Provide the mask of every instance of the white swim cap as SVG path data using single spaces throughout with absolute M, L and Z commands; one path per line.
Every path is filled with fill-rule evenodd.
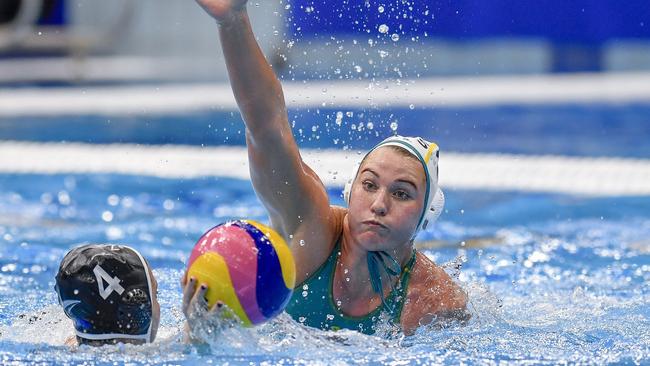
M 397 135 L 388 138 L 379 143 L 368 152 L 361 161 L 377 148 L 385 146 L 398 146 L 409 152 L 421 162 L 426 176 L 426 191 L 424 200 L 425 204 L 413 237 L 421 230 L 437 220 L 441 213 L 445 202 L 444 195 L 438 185 L 438 172 L 439 148 L 435 143 L 429 142 L 419 137 L 405 137 Z M 352 183 L 356 178 L 361 163 L 355 165 L 353 173 L 344 188 L 344 199 L 349 206 Z

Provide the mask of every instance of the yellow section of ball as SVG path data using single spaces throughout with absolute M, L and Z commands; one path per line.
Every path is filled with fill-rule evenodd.
M 187 274 L 188 278 L 192 277 L 196 278 L 198 284 L 206 284 L 208 288 L 206 296 L 210 309 L 218 300 L 224 304 L 239 317 L 245 326 L 251 326 L 252 324 L 241 305 L 234 289 L 227 265 L 224 259 L 218 254 L 214 252 L 206 252 L 197 258 L 188 270 Z
M 296 272 L 294 259 L 290 249 L 283 238 L 273 229 L 256 221 L 250 220 L 243 220 L 246 222 L 256 227 L 266 235 L 270 240 L 279 259 L 281 267 L 284 283 L 287 288 L 293 290 L 295 285 Z

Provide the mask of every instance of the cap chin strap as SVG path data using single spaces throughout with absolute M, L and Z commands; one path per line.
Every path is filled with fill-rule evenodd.
M 94 334 L 81 332 L 77 330 L 75 332 L 78 337 L 90 340 L 102 340 L 121 339 L 138 340 L 142 340 L 148 343 L 151 343 L 150 336 L 149 332 L 146 334 L 136 335 L 117 333 L 112 333 Z
M 367 254 L 367 262 L 371 285 L 374 292 L 380 296 L 382 304 L 392 315 L 395 309 L 388 306 L 385 302 L 384 297 L 383 286 L 381 278 L 380 268 L 384 270 L 390 278 L 401 275 L 401 268 L 399 264 L 391 255 L 384 251 L 369 251 Z M 390 280 L 391 288 L 393 291 L 394 289 L 392 282 Z

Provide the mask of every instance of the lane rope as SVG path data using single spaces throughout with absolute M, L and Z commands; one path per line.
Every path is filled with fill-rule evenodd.
M 163 145 L 52 143 L 14 142 L 0 142 L 0 174 L 121 174 L 171 178 L 222 177 L 250 180 L 246 147 L 205 147 L 174 145 Z M 650 196 L 650 159 L 604 158 L 499 154 L 475 154 L 443 153 L 440 158 L 441 186 L 447 189 L 461 189 L 503 191 L 545 192 L 592 196 Z M 361 152 L 323 149 L 302 149 L 301 153 L 306 162 L 316 171 L 327 187 L 342 187 L 354 163 L 362 156 Z
M 650 73 L 604 73 L 600 74 L 587 74 L 429 78 L 406 81 L 383 80 L 373 81 L 364 80 L 336 81 L 282 82 L 288 108 L 411 108 L 436 108 L 505 105 L 592 103 L 650 103 Z M 216 84 L 185 84 L 167 85 L 22 88 L 0 89 L 0 117 L 98 114 L 103 115 L 145 115 L 217 110 L 236 111 L 237 107 L 230 86 L 226 83 Z

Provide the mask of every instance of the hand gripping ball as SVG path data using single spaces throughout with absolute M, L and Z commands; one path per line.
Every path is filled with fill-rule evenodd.
M 257 325 L 266 321 L 282 312 L 290 299 L 295 282 L 295 264 L 291 251 L 281 236 L 272 229 L 255 221 L 245 220 L 237 220 L 218 225 L 205 233 L 197 242 L 189 258 L 187 276 L 196 278 L 199 284 L 204 283 L 208 285 L 206 296 L 210 308 L 219 300 L 239 317 L 245 326 Z

